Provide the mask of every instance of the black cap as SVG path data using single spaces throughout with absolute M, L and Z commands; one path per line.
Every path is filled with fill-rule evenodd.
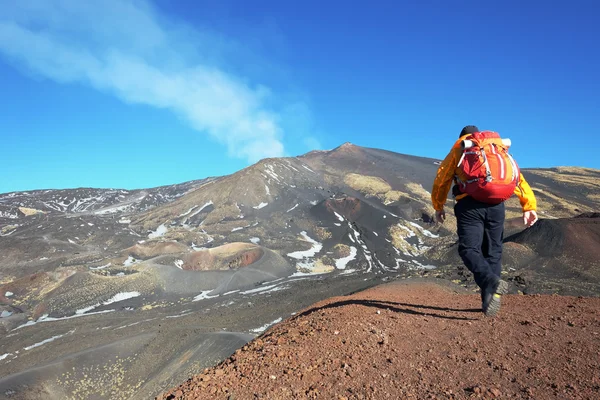
M 469 126 L 465 126 L 460 133 L 459 137 L 477 132 L 479 132 L 479 128 L 477 126 L 473 125 L 467 125 Z

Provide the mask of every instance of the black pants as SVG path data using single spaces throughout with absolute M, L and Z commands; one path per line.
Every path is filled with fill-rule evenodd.
M 501 261 L 505 214 L 505 204 L 492 205 L 479 202 L 468 196 L 458 201 L 454 208 L 457 221 L 457 232 L 459 239 L 459 254 L 467 268 L 473 273 L 475 281 L 482 291 L 482 296 L 490 288 L 496 285 L 501 275 Z

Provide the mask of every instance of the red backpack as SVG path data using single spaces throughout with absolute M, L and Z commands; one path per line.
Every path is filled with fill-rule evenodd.
M 520 172 L 518 165 L 508 152 L 510 145 L 510 139 L 501 139 L 498 133 L 490 131 L 472 133 L 462 141 L 463 153 L 457 167 L 456 179 L 461 191 L 481 202 L 493 204 L 498 204 L 508 199 L 514 192 L 519 180 Z

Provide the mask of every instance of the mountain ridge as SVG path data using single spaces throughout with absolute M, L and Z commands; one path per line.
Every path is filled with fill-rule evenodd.
M 28 397 L 35 390 L 55 397 L 76 391 L 101 398 L 106 387 L 133 394 L 139 388 L 138 398 L 148 398 L 181 383 L 183 379 L 228 357 L 233 351 L 280 320 L 325 298 L 350 294 L 384 282 L 426 276 L 456 283 L 469 291 L 477 290 L 456 253 L 455 221 L 451 212 L 445 225 L 435 224 L 429 191 L 440 161 L 347 144 L 328 151 L 311 152 L 299 157 L 265 159 L 233 174 L 138 191 L 74 190 L 0 194 L 0 333 L 8 339 L 0 343 L 0 375 L 0 393 L 10 390 Z M 507 201 L 505 257 L 505 278 L 512 283 L 512 292 L 590 295 L 600 292 L 600 267 L 590 252 L 600 241 L 594 236 L 600 220 L 584 213 L 598 212 L 600 201 L 597 188 L 600 183 L 595 171 L 565 168 L 558 170 L 523 171 L 538 197 L 541 223 L 536 230 L 524 230 L 517 198 Z M 130 343 L 132 352 L 126 352 L 128 366 L 118 384 L 111 384 L 115 371 L 98 374 L 101 384 L 83 386 L 85 376 L 70 372 L 68 385 L 57 374 L 67 373 L 66 366 L 73 361 L 83 371 L 99 368 L 112 371 L 102 349 L 120 349 L 123 343 Z M 568 236 L 578 232 L 582 249 L 575 263 L 564 246 L 560 257 L 548 258 L 535 241 L 554 230 Z M 39 365 L 54 365 L 46 377 L 41 382 L 34 372 Z M 27 216 L 18 211 L 19 206 L 44 211 Z M 143 359 L 144 368 L 135 367 Z

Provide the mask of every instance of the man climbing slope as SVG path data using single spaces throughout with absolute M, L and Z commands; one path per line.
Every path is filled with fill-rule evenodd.
M 481 290 L 482 310 L 486 316 L 495 316 L 500 309 L 501 295 L 508 292 L 508 283 L 501 279 L 501 261 L 505 214 L 505 202 L 514 192 L 518 197 L 522 207 L 524 224 L 528 227 L 532 226 L 537 220 L 535 195 L 521 173 L 514 159 L 508 154 L 509 140 L 500 138 L 497 133 L 489 131 L 480 132 L 476 126 L 470 125 L 462 129 L 459 138 L 439 168 L 433 185 L 432 200 L 438 222 L 443 223 L 445 219 L 444 207 L 450 187 L 454 181 L 452 192 L 456 202 L 454 209 L 457 220 L 457 232 L 459 239 L 459 254 L 467 268 L 473 273 L 475 281 Z

